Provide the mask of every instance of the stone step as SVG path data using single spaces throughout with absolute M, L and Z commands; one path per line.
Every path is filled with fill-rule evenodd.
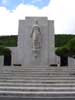
M 64 80 L 60 79 L 62 80 L 56 80 L 58 79 L 54 80 L 43 80 L 45 79 L 39 80 L 35 80 L 31 79 L 29 80 L 25 79 L 27 80 L 21 79 L 0 79 L 0 83 L 1 82 L 9 83 L 7 82 L 12 83 L 36 83 L 47 84 L 51 84 L 64 83 L 75 83 L 75 80 Z
M 11 70 L 19 70 L 17 71 L 23 70 L 21 71 L 28 70 L 57 70 L 55 71 L 60 70 L 60 71 L 63 70 L 72 70 L 72 69 L 68 69 L 62 68 L 64 69 L 56 68 L 58 69 L 54 68 L 17 68 L 19 67 L 15 68 L 14 67 L 12 68 L 6 67 L 8 68 L 0 68 L 0 70 L 8 70 L 6 71 Z M 73 70 L 74 70 L 75 69 L 73 69 Z
M 25 66 L 23 67 L 23 66 L 21 66 L 19 67 L 19 66 L 3 66 L 2 67 L 0 66 L 0 69 L 8 69 L 9 68 L 9 69 L 17 69 L 18 68 L 18 69 L 47 69 L 50 68 L 50 69 L 55 69 L 55 68 L 53 68 L 49 66 L 46 67 L 46 66 L 38 66 L 36 67 L 35 65 L 34 67 L 32 66 L 32 67 L 27 67 L 27 66 Z M 56 69 L 57 69 L 57 68 Z
M 49 72 L 46 71 L 42 72 L 44 71 L 37 72 L 39 71 L 35 72 L 31 71 L 33 72 L 9 72 L 11 71 L 7 72 L 6 71 L 4 72 L 0 72 L 0 74 L 26 74 L 31 73 L 29 74 L 34 74 L 47 73 L 53 74 L 62 73 L 62 74 L 65 73 L 63 74 L 70 73 L 75 73 L 75 72 L 70 72 L 72 71 L 68 72 L 53 72 L 47 71 Z
M 71 77 L 75 77 L 74 73 L 66 73 L 64 76 L 64 73 L 56 73 L 58 74 L 54 73 L 55 74 L 51 73 L 39 73 L 33 74 L 35 73 L 30 74 L 32 73 L 29 73 L 25 74 L 27 73 L 22 74 L 18 73 L 20 74 L 13 73 L 9 74 L 8 73 L 6 74 L 0 74 L 1 78 L 3 76 L 7 76 L 5 77 L 9 76 L 7 77 L 11 76 L 11 77 L 15 76 L 16 78 L 16 76 L 27 77 L 38 77 L 36 76 L 40 77 L 44 76 L 49 77 L 47 76 L 52 77 L 52 76 L 55 77 L 66 77 L 70 76 Z
M 40 72 L 2 72 L 1 71 L 0 76 L 3 75 L 25 75 L 23 76 L 28 75 L 55 75 L 53 76 L 57 75 L 61 76 L 64 75 L 62 76 L 68 75 L 75 76 L 75 72 L 70 72 L 72 71 L 68 72 L 45 72 L 47 71 L 43 72 L 42 71 Z
M 57 78 L 61 78 L 64 77 L 62 78 L 67 77 L 71 77 L 75 78 L 75 75 L 67 74 L 63 75 L 65 74 L 2 74 L 1 73 L 0 78 L 4 77 L 5 78 L 9 77 L 8 78 L 12 77 L 10 78 L 19 78 L 17 77 L 26 78 L 31 77 L 32 78 L 37 77 L 35 78 L 39 77 L 40 78 L 44 77 L 48 78 L 46 77 L 51 78 L 55 78 L 53 77 Z
M 25 77 L 75 77 L 75 73 L 70 73 L 72 72 L 68 73 L 4 73 L 0 74 L 0 77 L 10 77 L 8 76 L 13 77 L 13 76 L 16 77 L 20 77 L 18 76 Z
M 33 69 L 34 70 L 30 69 L 28 70 L 0 70 L 0 72 L 42 72 L 40 71 L 45 72 L 45 71 L 50 72 L 60 72 L 58 71 L 63 72 L 74 71 L 75 73 L 75 70 L 56 70 L 44 69 L 38 69 L 40 70 L 35 69 L 37 70 Z
M 42 71 L 38 72 L 0 72 L 0 76 L 3 75 L 71 75 L 75 76 L 75 72 L 45 72 L 47 71 L 43 72 Z
M 12 69 L 14 70 L 0 70 L 0 72 L 42 72 L 40 71 L 45 72 L 45 71 L 50 72 L 60 72 L 58 71 L 63 72 L 74 71 L 75 73 L 75 70 L 56 70 L 44 69 L 32 69 L 20 70 L 16 69 L 18 70 Z
M 11 67 L 18 68 L 16 67 L 21 68 L 33 68 L 31 67 L 36 68 L 40 68 L 41 67 L 46 68 L 50 67 L 51 68 L 58 68 L 56 67 L 64 68 L 62 67 L 66 68 L 70 68 L 71 67 L 69 66 L 55 66 L 43 65 L 30 65 L 20 66 L 16 66 L 10 65 L 12 66 L 0 66 L 0 68 L 4 67 L 7 68 L 5 67 L 9 67 L 13 68 Z M 75 68 L 75 66 L 70 66 L 73 68 Z
M 24 70 L 20 69 L 22 70 L 15 69 L 9 70 L 4 69 L 0 70 L 0 72 L 42 72 L 40 71 L 45 72 L 45 71 L 50 72 L 67 72 L 72 71 L 70 72 L 75 72 L 75 70 L 70 70 L 72 69 L 68 70 L 56 70 L 44 69 L 26 69 Z
M 16 77 L 20 77 L 18 76 L 25 77 L 75 77 L 75 73 L 70 73 L 72 72 L 68 73 L 2 73 L 1 72 L 0 77 L 10 77 L 8 76 L 13 77 L 13 76 Z
M 62 74 L 71 73 L 75 74 L 75 71 L 66 71 L 68 72 L 62 71 L 63 72 L 59 71 L 52 71 L 54 72 L 48 71 L 25 71 L 21 72 L 15 71 L 3 71 L 1 72 L 0 73 L 1 74 L 29 74 L 27 73 L 34 74 L 46 73 L 55 74 L 59 74 L 57 73 Z
M 64 97 L 68 98 L 67 97 L 69 98 L 70 97 L 75 97 L 75 91 L 70 92 L 72 91 L 48 91 L 50 92 L 46 91 L 39 91 L 41 92 L 37 91 L 38 92 L 32 91 L 25 91 L 27 92 L 23 91 L 0 91 L 0 97 L 4 96 L 3 97 L 5 96 L 6 98 L 6 96 L 11 97 L 22 97 L 23 99 L 23 97 L 27 98 L 25 97 L 30 98 L 34 98 L 32 97 L 36 98 L 41 97 L 45 98 L 43 97 L 47 98 L 51 97 L 49 98 L 56 98 L 54 97 L 58 98 L 56 97 L 62 97 L 60 98 Z
M 50 69 L 9 69 L 11 70 L 7 69 L 1 69 L 0 72 L 2 71 L 6 71 L 9 72 L 9 71 L 13 72 L 11 71 L 16 72 L 14 71 L 19 72 L 30 71 L 28 72 L 33 71 L 53 71 L 51 72 L 58 71 L 62 71 L 60 72 L 64 71 L 63 72 L 65 71 L 66 72 L 71 70 L 72 71 L 75 71 L 75 70 L 72 70 L 71 69 L 67 70 L 63 69 L 65 70 L 60 69 L 62 70 L 57 69 L 59 70 L 52 69 L 54 70 Z
M 68 68 L 62 67 L 64 68 L 58 67 L 36 67 L 38 68 L 34 67 L 29 68 L 27 67 L 23 67 L 25 68 L 21 67 L 20 68 L 18 67 L 10 67 L 12 66 L 8 67 L 3 67 L 5 66 L 1 67 L 0 66 L 0 70 L 4 70 L 2 69 L 6 70 L 4 69 L 8 70 L 7 69 L 11 70 L 15 69 L 16 71 L 17 69 L 20 70 L 33 69 L 37 70 L 36 69 L 38 70 L 40 69 L 44 69 L 57 70 L 66 70 L 69 69 L 67 70 L 71 69 L 75 69 L 75 68 Z
M 53 75 L 45 75 L 47 74 L 43 75 L 45 74 L 38 75 L 40 74 L 34 75 L 36 74 L 32 75 L 22 75 L 18 74 L 20 75 L 13 74 L 9 75 L 5 74 L 6 75 L 0 75 L 0 79 L 4 78 L 8 79 L 9 78 L 17 78 L 21 79 L 19 78 L 24 79 L 56 79 L 54 78 L 59 79 L 75 79 L 75 75 L 67 75 L 59 74 L 55 75 L 57 74 Z
M 75 71 L 57 71 L 45 70 L 40 70 L 38 71 L 39 70 L 34 71 L 36 70 L 25 71 L 27 70 L 23 71 L 19 70 L 21 71 L 18 71 L 14 70 L 16 71 L 12 70 L 13 71 L 7 70 L 9 71 L 4 70 L 2 71 L 0 71 L 0 74 L 6 74 L 17 73 L 18 75 L 18 73 L 22 74 L 27 73 L 66 73 L 64 74 L 69 73 L 75 73 Z
M 52 80 L 44 79 L 15 79 L 17 78 L 13 79 L 9 78 L 11 79 L 0 79 L 0 82 L 11 82 L 15 83 L 18 82 L 23 83 L 21 82 L 26 83 L 69 83 L 67 82 L 71 83 L 75 83 L 75 78 L 74 80 L 72 79 L 67 79 L 69 80 L 64 79 L 66 80 L 62 79 L 55 79 L 57 80 L 51 79 Z
M 4 79 L 0 79 L 0 82 L 18 82 L 29 83 L 27 82 L 31 83 L 35 82 L 34 83 L 38 82 L 39 83 L 44 83 L 42 82 L 47 83 L 60 83 L 60 82 L 64 83 L 64 82 L 68 83 L 68 82 L 72 83 L 73 82 L 74 84 L 75 80 L 75 79 L 49 79 L 51 80 L 47 79 L 28 79 L 16 78 L 2 78 Z
M 64 70 L 60 70 L 62 71 L 58 70 L 57 71 L 55 70 L 51 70 L 47 69 L 49 70 L 45 70 L 41 69 L 43 70 L 0 70 L 0 73 L 19 73 L 30 72 L 37 73 L 44 72 L 48 72 L 52 73 L 57 72 L 65 72 L 63 73 L 70 72 L 75 72 L 74 70 L 66 70 L 68 71 Z
M 75 89 L 75 84 L 72 84 L 70 83 L 67 85 L 67 83 L 66 84 L 64 83 L 63 85 L 62 83 L 56 83 L 56 84 L 41 84 L 41 83 L 40 84 L 39 83 L 38 84 L 37 83 L 33 83 L 33 84 L 32 83 L 29 84 L 29 83 L 24 83 L 24 84 L 23 83 L 20 83 L 18 84 L 18 83 L 10 83 L 8 84 L 8 83 L 4 83 L 2 82 L 2 83 L 0 82 L 0 91 L 1 89 L 7 88 L 7 89 L 24 89 L 25 88 L 25 89 L 72 89 L 72 88 Z M 3 83 L 3 84 L 2 84 Z M 22 85 L 23 84 L 23 85 Z
M 52 76 L 46 75 L 8 75 L 4 74 L 6 75 L 0 75 L 0 79 L 3 79 L 1 78 L 6 79 L 40 79 L 38 80 L 43 79 L 47 79 L 45 80 L 49 79 L 47 80 L 56 79 L 54 80 L 59 79 L 67 80 L 65 79 L 69 80 L 68 79 L 74 80 L 75 78 L 75 76 L 68 76 L 64 75 L 66 76 L 61 75 L 59 76 L 60 75 L 56 76 L 58 75 L 53 76 L 52 74 Z
M 46 84 L 40 83 L 21 83 L 15 82 L 17 83 L 5 82 L 0 82 L 0 87 L 4 86 L 3 87 L 7 86 L 12 87 L 12 86 L 15 87 L 75 87 L 75 83 L 53 83 L 55 84 L 52 83 L 48 84 L 47 82 Z
M 7 68 L 12 69 L 18 69 L 16 68 L 21 69 L 53 69 L 51 70 L 56 69 L 56 70 L 61 69 L 75 69 L 75 65 L 73 68 L 72 66 L 68 67 L 60 67 L 62 66 L 56 67 L 54 67 L 52 66 L 53 67 L 49 66 L 45 67 L 47 66 L 41 66 L 35 67 L 37 66 L 32 67 L 34 66 L 30 67 L 24 66 L 25 67 L 21 66 L 14 66 L 16 67 L 12 66 L 3 66 L 1 67 L 0 65 L 0 69 L 9 69 Z
M 1 72 L 0 75 L 16 75 L 14 74 L 19 75 L 44 75 L 42 74 L 47 75 L 65 75 L 63 74 L 68 75 L 70 74 L 71 75 L 75 75 L 75 72 Z
M 64 66 L 60 67 L 62 66 L 57 67 L 53 66 L 52 67 L 50 66 L 29 66 L 31 67 L 27 66 L 0 66 L 0 69 L 4 69 L 2 68 L 6 69 L 10 68 L 8 69 L 18 69 L 16 68 L 21 69 L 49 69 L 47 68 L 52 69 L 75 69 L 75 65 L 74 67 L 70 66 L 72 67 L 68 66 Z
M 14 86 L 8 87 L 10 86 L 0 86 L 0 91 L 26 91 L 24 92 L 29 91 L 37 92 L 37 91 L 41 92 L 46 91 L 50 92 L 51 91 L 61 91 L 59 92 L 64 91 L 68 91 L 66 92 L 71 91 L 75 91 L 75 87 L 56 87 L 58 86 L 54 87 L 46 87 L 42 86 L 38 87 L 33 86 L 31 87 L 22 86 L 18 87 Z
M 27 72 L 25 73 L 30 72 L 37 73 L 44 72 L 48 72 L 52 73 L 59 72 L 65 72 L 63 73 L 70 72 L 75 72 L 75 71 L 69 71 L 71 70 L 67 71 L 69 70 L 65 71 L 61 71 L 59 70 L 57 71 L 53 70 L 55 71 L 47 70 L 22 70 L 24 71 L 20 70 L 19 71 L 17 70 L 0 70 L 0 73 L 22 73 Z
M 41 68 L 43 69 L 39 68 L 41 69 L 0 69 L 0 72 L 10 72 L 8 71 L 13 72 L 27 72 L 25 71 L 31 72 L 35 72 L 46 71 L 50 72 L 48 71 L 53 72 L 60 72 L 58 71 L 62 72 L 66 72 L 71 71 L 73 72 L 74 71 L 75 73 L 75 70 L 73 69 L 51 69 L 47 68 L 49 69 L 45 69 Z
M 9 69 L 10 70 L 14 69 L 18 70 L 16 69 L 20 70 L 33 69 L 44 69 L 57 70 L 65 70 L 74 69 L 75 71 L 75 67 L 72 68 L 72 66 L 70 67 L 53 67 L 47 66 L 49 67 L 44 66 L 36 67 L 37 66 L 32 67 L 34 66 L 30 67 L 24 66 L 25 67 L 20 66 L 22 67 L 16 66 L 18 67 L 14 66 L 16 67 L 12 66 L 3 66 L 1 67 L 0 65 L 0 70 L 5 69 L 3 70 L 7 69 L 5 70 Z

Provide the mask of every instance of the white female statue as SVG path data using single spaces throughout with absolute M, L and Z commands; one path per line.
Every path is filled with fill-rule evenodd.
M 31 32 L 32 44 L 32 50 L 34 54 L 35 58 L 37 58 L 39 56 L 41 47 L 41 35 L 40 28 L 38 24 L 38 22 L 37 20 L 33 26 L 32 33 Z

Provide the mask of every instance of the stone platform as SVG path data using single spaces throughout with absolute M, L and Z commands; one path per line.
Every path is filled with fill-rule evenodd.
M 73 67 L 62 67 L 40 66 L 4 66 L 0 67 L 0 100 L 2 99 L 3 100 L 7 99 L 8 100 L 38 100 L 38 98 L 40 98 L 39 100 L 67 100 L 67 98 L 69 98 L 68 100 L 70 99 L 70 100 L 75 98 L 75 68 Z M 63 99 L 60 99 L 61 98 Z

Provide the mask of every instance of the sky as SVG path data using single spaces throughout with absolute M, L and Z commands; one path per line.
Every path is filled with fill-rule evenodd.
M 26 16 L 44 16 L 48 17 L 49 20 L 54 20 L 55 34 L 75 34 L 75 10 L 74 12 L 75 8 L 75 0 L 0 0 L 0 35 L 17 35 L 18 33 L 18 25 L 19 25 L 18 21 L 21 19 L 25 19 Z

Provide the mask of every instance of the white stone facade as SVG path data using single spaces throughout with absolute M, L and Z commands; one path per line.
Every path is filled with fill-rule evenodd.
M 14 64 L 29 65 L 36 65 L 34 64 L 41 65 L 45 65 L 54 64 L 56 63 L 55 59 L 56 61 L 55 54 L 55 49 L 54 44 L 55 46 L 54 42 L 55 44 L 54 37 L 54 21 L 52 20 L 48 20 L 48 18 L 46 17 L 26 17 L 26 19 L 24 20 L 20 20 L 19 23 L 18 38 L 18 46 L 17 48 L 13 48 L 12 51 L 12 64 L 16 63 Z M 35 21 L 38 21 L 38 25 L 39 25 L 42 36 L 42 44 L 40 57 L 36 60 L 34 58 L 32 52 L 32 39 L 30 37 L 32 31 L 32 27 Z
M 68 66 L 72 66 L 70 67 L 75 66 L 75 58 L 68 57 Z

